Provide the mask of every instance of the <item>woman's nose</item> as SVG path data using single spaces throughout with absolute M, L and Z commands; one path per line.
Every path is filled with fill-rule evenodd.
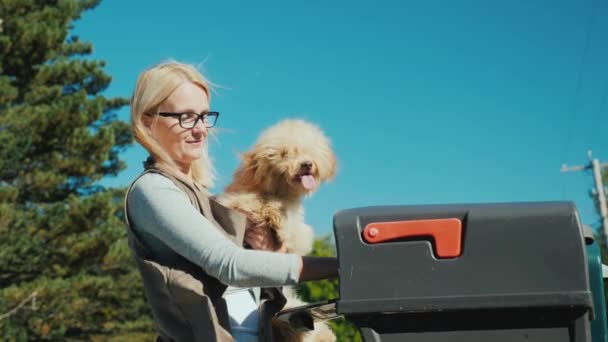
M 207 130 L 207 128 L 203 120 L 201 119 L 202 120 L 198 120 L 192 129 L 195 132 L 206 132 Z

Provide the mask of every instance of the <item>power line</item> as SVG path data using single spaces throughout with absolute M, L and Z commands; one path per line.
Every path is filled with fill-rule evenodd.
M 563 146 L 561 159 L 564 159 L 571 141 L 573 127 L 578 111 L 578 105 L 584 72 L 584 68 L 588 53 L 595 14 L 595 0 L 591 0 L 591 7 L 588 19 L 588 24 L 586 30 L 586 35 L 584 47 L 578 69 L 578 75 L 572 107 L 566 133 L 565 141 Z
M 595 140 L 599 124 L 599 118 L 601 117 L 601 113 L 603 112 L 607 102 L 608 102 L 608 82 L 606 82 L 605 91 L 600 104 L 599 109 L 595 114 L 592 119 L 591 138 L 592 139 L 591 148 L 593 148 L 594 138 Z

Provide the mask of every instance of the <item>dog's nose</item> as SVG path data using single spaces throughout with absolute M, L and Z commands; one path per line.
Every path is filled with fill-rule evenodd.
M 312 162 L 308 162 L 308 161 L 306 162 L 302 162 L 301 164 L 301 168 L 304 169 L 311 169 L 312 167 Z

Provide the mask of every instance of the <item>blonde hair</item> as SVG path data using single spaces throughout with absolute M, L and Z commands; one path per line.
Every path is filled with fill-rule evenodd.
M 131 129 L 135 140 L 147 150 L 154 159 L 157 167 L 164 169 L 177 170 L 177 164 L 151 135 L 151 130 L 144 124 L 144 116 L 148 113 L 158 113 L 159 107 L 173 92 L 177 88 L 185 82 L 191 82 L 201 87 L 210 99 L 210 88 L 209 83 L 204 77 L 194 66 L 174 61 L 168 61 L 156 65 L 142 72 L 138 77 L 131 101 Z M 207 144 L 205 144 L 201 158 L 190 166 L 193 181 L 208 189 L 214 185 L 215 173 L 208 152 Z M 152 126 L 156 123 L 158 116 L 153 117 Z

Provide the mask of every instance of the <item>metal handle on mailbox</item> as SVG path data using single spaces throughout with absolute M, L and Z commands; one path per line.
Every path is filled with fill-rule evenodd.
M 411 237 L 431 236 L 434 240 L 437 256 L 439 258 L 453 258 L 461 255 L 462 239 L 462 223 L 460 219 L 454 218 L 448 218 L 446 219 L 437 219 L 415 220 L 384 222 L 368 223 L 364 229 L 363 233 L 363 237 L 366 242 L 372 244 Z

